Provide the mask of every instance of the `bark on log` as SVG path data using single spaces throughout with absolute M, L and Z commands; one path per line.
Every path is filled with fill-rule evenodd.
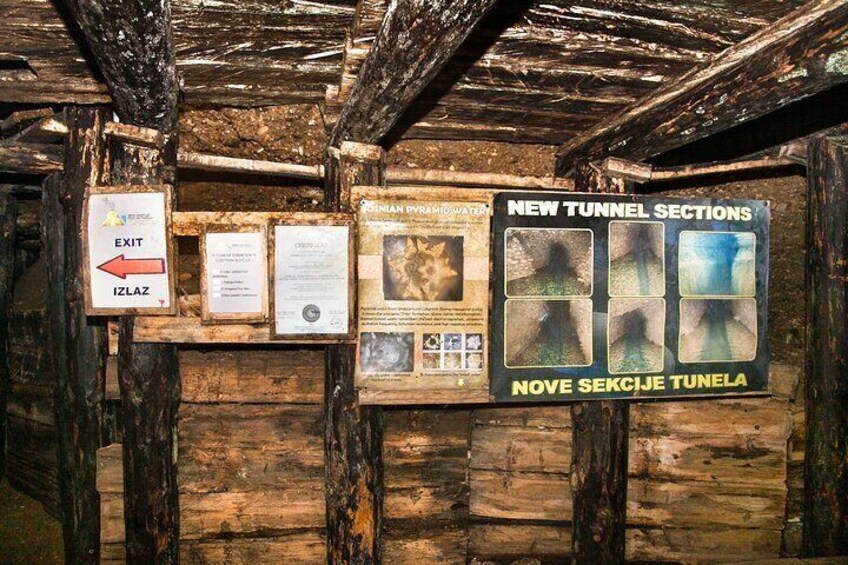
M 115 112 L 123 123 L 157 129 L 166 134 L 176 129 L 178 83 L 177 83 L 171 25 L 171 7 L 169 1 L 153 0 L 68 0 L 69 6 L 84 35 L 111 93 Z
M 327 346 L 325 377 L 325 430 L 324 441 L 327 542 L 327 564 L 332 565 L 378 565 L 381 561 L 381 539 L 383 504 L 382 408 L 359 406 L 354 381 L 356 354 L 355 345 Z M 350 210 L 350 188 L 355 184 L 384 185 L 385 156 L 381 148 L 346 142 L 341 149 L 329 148 L 325 164 L 325 193 L 328 210 L 341 211 Z
M 609 155 L 639 160 L 660 154 L 766 114 L 795 101 L 828 89 L 848 79 L 845 56 L 848 46 L 848 4 L 829 0 L 814 0 L 728 49 L 705 65 L 696 68 L 649 95 L 561 146 L 557 156 L 556 175 L 564 177 L 579 161 L 600 159 Z
M 61 147 L 52 145 L 20 142 L 0 142 L 0 170 L 7 172 L 38 174 L 48 174 L 61 171 L 62 167 Z
M 590 401 L 575 404 L 571 406 L 573 443 L 571 482 L 573 494 L 573 525 L 572 548 L 573 563 L 580 565 L 620 564 L 624 562 L 628 459 L 629 405 L 626 401 Z M 576 169 L 575 190 L 586 192 L 625 192 L 625 182 L 603 176 L 599 169 L 584 163 Z
M 172 345 L 139 343 L 133 340 L 134 318 L 124 317 L 120 319 L 118 373 L 122 401 L 120 417 L 123 431 L 125 496 L 124 500 L 127 558 L 128 564 L 176 564 L 179 556 L 179 503 L 176 454 L 177 418 L 180 395 L 179 367 L 176 347 Z M 116 184 L 156 184 L 172 178 L 176 165 L 175 144 L 169 144 L 163 151 L 120 145 L 113 148 L 112 181 Z
M 165 136 L 166 142 L 162 148 L 145 148 L 112 141 L 111 181 L 116 184 L 158 184 L 175 182 L 176 165 L 178 88 L 171 25 L 171 8 L 168 0 L 113 1 L 105 0 L 69 0 L 73 14 L 85 35 L 98 66 L 110 89 L 116 114 L 124 124 L 156 129 Z M 175 450 L 177 415 L 180 393 L 177 351 L 173 345 L 140 344 L 133 342 L 133 319 L 126 317 L 120 320 L 119 375 L 123 432 L 127 563 L 133 564 L 168 564 L 178 562 L 179 519 Z
M 105 373 L 106 345 L 105 328 L 90 321 L 85 315 L 82 274 L 83 252 L 79 236 L 85 193 L 92 174 L 98 169 L 103 150 L 100 131 L 106 111 L 96 108 L 71 108 L 64 113 L 71 130 L 65 141 L 64 171 L 58 185 L 54 178 L 45 183 L 46 205 L 49 224 L 46 228 L 49 259 L 48 263 L 50 332 L 53 355 L 55 420 L 59 442 L 59 488 L 62 511 L 66 563 L 95 563 L 99 562 L 99 499 L 96 488 L 96 452 L 103 442 L 103 385 Z
M 848 555 L 848 407 L 848 331 L 845 326 L 848 313 L 848 137 L 817 139 L 810 147 L 808 177 L 807 266 L 807 345 L 805 490 L 802 551 L 806 557 Z
M 16 200 L 14 196 L 0 193 L 0 481 L 3 477 L 5 469 L 6 437 L 6 398 L 9 390 L 10 380 L 9 345 L 9 315 L 12 302 L 12 292 L 14 277 L 15 237 L 16 223 Z
M 350 141 L 376 144 L 388 132 L 418 95 L 431 81 L 448 61 L 490 8 L 495 4 L 495 0 L 460 0 L 456 1 L 432 0 L 428 2 L 421 1 L 391 2 L 382 23 L 380 29 L 330 137 L 329 145 L 338 147 L 341 142 Z

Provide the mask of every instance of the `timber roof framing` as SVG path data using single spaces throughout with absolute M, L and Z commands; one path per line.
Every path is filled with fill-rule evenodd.
M 848 82 L 848 2 L 841 0 L 814 0 L 727 50 L 710 62 L 691 71 L 561 146 L 557 156 L 557 175 L 565 175 L 577 161 L 598 159 L 611 155 L 637 160 L 652 157 L 769 113 L 797 100 L 825 91 L 839 83 Z
M 390 136 L 561 143 L 586 130 L 767 26 L 802 4 L 804 0 L 761 0 L 753 3 L 730 0 L 627 0 L 505 0 L 497 3 L 484 21 L 421 94 Z M 328 0 L 273 2 L 269 0 L 173 0 L 172 13 L 176 61 L 185 102 L 190 105 L 260 105 L 323 101 L 327 87 L 342 83 L 337 99 L 331 99 L 329 118 L 344 105 L 386 10 L 388 0 Z M 109 95 L 78 46 L 84 43 L 76 25 L 49 0 L 0 0 L 0 10 L 6 16 L 0 23 L 0 60 L 14 63 L 0 68 L 0 102 L 104 102 Z M 18 77 L 26 68 L 32 69 L 25 80 L 2 80 L 9 72 Z

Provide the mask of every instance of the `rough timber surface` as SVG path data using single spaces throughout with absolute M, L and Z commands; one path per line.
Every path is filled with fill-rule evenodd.
M 645 95 L 801 5 L 801 0 L 747 2 L 692 0 L 683 4 L 669 1 L 551 0 L 501 2 L 482 24 L 487 31 L 473 34 L 405 119 L 416 124 L 405 133 L 410 136 L 455 139 L 459 138 L 558 143 Z M 356 0 L 269 2 L 258 0 L 175 0 L 172 4 L 177 67 L 184 79 L 185 101 L 191 105 L 262 105 L 323 101 L 327 85 L 341 85 L 342 98 L 331 103 L 339 109 L 379 26 L 388 3 L 384 0 L 360 0 L 358 22 L 355 27 Z M 49 0 L 0 0 L 0 12 L 7 15 L 0 24 L 0 60 L 17 61 L 10 70 L 0 71 L 0 101 L 105 103 L 109 95 L 77 47 L 79 34 Z

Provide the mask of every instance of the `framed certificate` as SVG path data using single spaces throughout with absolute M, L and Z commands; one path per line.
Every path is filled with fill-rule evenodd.
M 271 326 L 271 339 L 328 342 L 348 341 L 354 339 L 354 294 L 353 290 L 354 256 L 354 223 L 352 218 L 327 217 L 308 220 L 271 220 L 269 227 L 271 246 L 271 276 L 273 283 L 272 301 L 274 314 Z
M 201 265 L 201 318 L 203 324 L 236 323 L 267 323 L 269 316 L 267 225 L 210 225 L 204 227 L 200 237 Z

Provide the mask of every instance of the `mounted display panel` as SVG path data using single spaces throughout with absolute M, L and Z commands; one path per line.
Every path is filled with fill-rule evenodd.
M 366 404 L 410 404 L 488 402 L 488 378 L 486 362 L 488 335 L 490 204 L 483 202 L 390 200 L 380 199 L 378 193 L 373 197 L 358 199 L 359 241 L 359 311 L 356 380 L 360 402 Z
M 81 229 L 84 249 L 83 276 L 85 287 L 85 306 L 87 315 L 172 315 L 176 313 L 175 285 L 173 262 L 173 246 L 171 234 L 171 217 L 173 190 L 169 185 L 156 186 L 98 186 L 90 188 L 84 206 Z
M 668 199 L 628 196 L 538 193 L 500 193 L 494 201 L 494 270 L 492 344 L 490 359 L 491 390 L 496 402 L 514 402 L 764 393 L 768 388 L 767 302 L 769 209 L 767 201 Z
M 271 220 L 270 224 L 274 319 L 271 328 L 271 339 L 299 341 L 336 342 L 354 339 L 354 261 L 354 239 L 355 223 L 350 215 L 326 215 L 310 220 Z
M 203 323 L 263 323 L 269 320 L 269 299 L 267 233 L 267 225 L 209 225 L 204 227 L 200 237 L 201 273 L 201 318 Z

